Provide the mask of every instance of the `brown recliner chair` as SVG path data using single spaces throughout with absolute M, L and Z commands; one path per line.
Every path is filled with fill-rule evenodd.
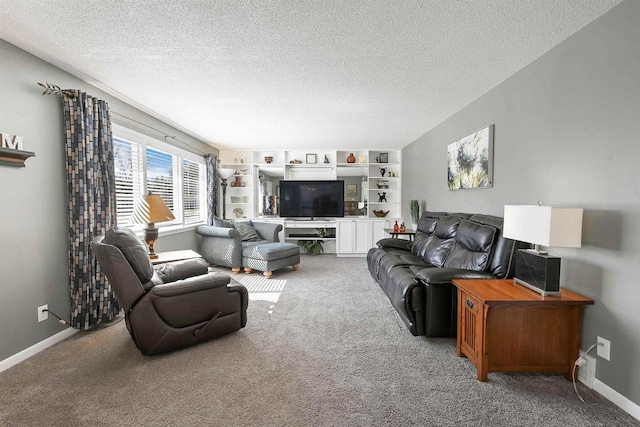
M 203 259 L 194 259 L 158 265 L 154 271 L 146 247 L 134 233 L 126 227 L 118 226 L 93 240 L 93 252 L 107 277 L 125 313 L 126 325 L 138 349 L 145 355 L 153 355 L 185 347 L 239 330 L 247 324 L 246 312 L 248 305 L 247 289 L 241 285 L 228 286 L 231 280 L 229 276 L 221 273 L 208 273 L 207 264 Z

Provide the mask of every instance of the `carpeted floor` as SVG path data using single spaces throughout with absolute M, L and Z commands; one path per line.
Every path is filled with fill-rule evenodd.
M 608 401 L 579 384 L 582 396 L 598 405 L 584 405 L 575 394 L 572 384 L 559 375 L 490 374 L 488 383 L 477 382 L 475 369 L 468 360 L 455 356 L 455 340 L 412 337 L 398 318 L 386 297 L 369 276 L 364 258 L 315 257 L 303 256 L 300 270 L 277 271 L 269 282 L 258 274 L 234 276 L 249 288 L 251 296 L 247 327 L 237 333 L 177 352 L 145 358 L 136 349 L 122 322 L 97 331 L 77 334 L 0 374 L 0 426 L 129 426 L 133 425 L 210 426 L 396 426 L 413 425 L 436 426 L 636 426 L 640 423 Z

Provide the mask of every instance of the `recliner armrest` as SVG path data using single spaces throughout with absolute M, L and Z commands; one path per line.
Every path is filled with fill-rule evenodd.
M 408 240 L 404 239 L 390 238 L 385 238 L 380 240 L 375 244 L 380 248 L 393 248 L 405 250 L 410 251 L 412 243 Z
M 235 228 L 217 227 L 215 226 L 201 225 L 196 227 L 196 233 L 205 236 L 227 238 L 240 238 L 240 234 Z
M 173 282 L 191 277 L 207 274 L 208 270 L 208 264 L 203 258 L 195 258 L 191 259 L 165 263 L 154 267 L 155 274 L 162 284 Z
M 416 277 L 422 282 L 430 285 L 447 284 L 451 284 L 453 279 L 492 279 L 496 277 L 490 273 L 481 271 L 476 271 L 460 269 L 433 267 L 434 268 L 426 268 L 417 272 Z
M 230 283 L 230 278 L 228 275 L 214 272 L 169 283 L 155 286 L 152 288 L 150 292 L 160 297 L 170 297 L 182 295 L 216 288 L 225 287 Z

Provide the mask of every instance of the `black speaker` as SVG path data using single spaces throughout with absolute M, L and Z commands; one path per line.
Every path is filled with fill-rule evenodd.
M 559 282 L 560 274 L 560 258 L 551 256 L 528 249 L 519 249 L 516 255 L 516 259 L 515 282 L 527 287 L 543 295 L 560 295 L 560 290 Z

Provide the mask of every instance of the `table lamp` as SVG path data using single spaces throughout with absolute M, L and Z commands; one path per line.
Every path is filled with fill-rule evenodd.
M 534 244 L 536 249 L 519 249 L 516 255 L 516 263 L 515 282 L 527 287 L 543 295 L 560 295 L 559 281 L 560 275 L 560 258 L 551 256 L 545 251 L 543 247 L 564 247 L 577 248 L 581 247 L 583 208 L 566 208 L 543 206 L 540 201 L 538 205 L 505 205 L 504 214 L 503 237 Z
M 158 238 L 158 229 L 154 223 L 168 221 L 175 219 L 174 215 L 168 208 L 160 195 L 148 193 L 150 194 L 141 196 L 134 208 L 133 212 L 131 216 L 131 221 L 136 224 L 146 223 L 147 225 L 145 229 L 144 240 L 149 246 L 149 258 L 154 259 L 159 257 L 154 250 L 154 245 Z
M 223 214 L 222 218 L 226 220 L 226 199 L 227 179 L 235 174 L 235 169 L 227 168 L 220 168 L 216 170 L 216 175 L 221 179 L 222 195 L 223 193 L 222 204 Z

